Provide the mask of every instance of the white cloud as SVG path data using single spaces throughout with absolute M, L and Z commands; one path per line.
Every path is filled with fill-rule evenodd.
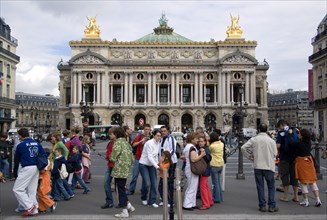
M 162 12 L 166 13 L 170 26 L 174 28 L 175 32 L 196 41 L 208 41 L 212 38 L 219 40 L 225 40 L 227 26 L 230 25 L 230 12 L 234 15 L 240 15 L 240 24 L 243 30 L 244 36 L 247 40 L 256 40 L 258 44 L 256 51 L 256 58 L 260 61 L 266 59 L 270 65 L 268 75 L 269 89 L 282 90 L 287 88 L 302 89 L 307 89 L 307 71 L 311 66 L 308 62 L 308 58 L 312 53 L 311 38 L 316 35 L 316 28 L 325 15 L 327 3 L 322 1 L 172 1 L 0 1 L 0 16 L 5 18 L 12 31 L 12 35 L 18 39 L 19 45 L 16 53 L 22 58 L 17 70 L 17 91 L 46 94 L 45 93 L 58 94 L 59 72 L 56 67 L 61 58 L 66 61 L 70 59 L 70 49 L 68 44 L 70 40 L 80 40 L 83 36 L 84 27 L 88 24 L 86 16 L 98 15 L 97 22 L 100 26 L 102 39 L 107 40 L 132 41 L 152 32 L 154 27 L 158 27 L 158 20 Z

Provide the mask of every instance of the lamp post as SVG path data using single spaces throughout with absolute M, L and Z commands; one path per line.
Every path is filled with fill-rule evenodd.
M 81 112 L 81 116 L 83 116 L 82 120 L 83 126 L 83 134 L 86 134 L 88 131 L 87 126 L 88 128 L 88 119 L 87 119 L 89 115 L 93 110 L 94 109 L 93 106 L 93 102 L 85 102 L 82 100 L 81 99 L 80 106 Z
M 35 111 L 36 113 L 34 115 L 34 132 L 38 131 L 40 130 L 39 125 L 38 121 L 39 123 L 38 117 L 39 119 L 39 109 L 36 107 L 31 107 L 31 111 Z
M 236 106 L 234 117 L 235 118 L 238 120 L 238 127 L 237 131 L 239 140 L 238 152 L 239 150 L 238 159 L 238 172 L 236 175 L 236 179 L 245 179 L 245 175 L 243 172 L 243 156 L 241 150 L 241 146 L 243 145 L 244 141 L 244 136 L 242 130 L 242 129 L 244 126 L 244 117 L 248 116 L 247 115 L 247 113 L 242 111 L 247 107 L 248 103 L 244 103 L 244 109 L 243 106 L 243 99 L 244 89 L 243 84 L 239 89 L 240 96 L 239 99 L 239 103 L 240 104 L 236 103 L 233 105 Z

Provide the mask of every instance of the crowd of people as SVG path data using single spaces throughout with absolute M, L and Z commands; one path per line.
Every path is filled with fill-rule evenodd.
M 221 182 L 221 178 L 226 160 L 226 147 L 221 137 L 220 129 L 215 129 L 207 136 L 201 127 L 188 134 L 184 140 L 184 146 L 181 156 L 176 153 L 177 140 L 169 133 L 169 127 L 165 126 L 151 132 L 150 124 L 144 124 L 143 132 L 138 134 L 132 142 L 130 136 L 132 129 L 127 126 L 118 126 L 108 129 L 110 140 L 106 149 L 107 168 L 104 179 L 105 203 L 100 207 L 103 209 L 115 207 L 111 187 L 113 180 L 118 201 L 116 208 L 122 208 L 121 213 L 115 214 L 116 218 L 126 218 L 136 209 L 127 197 L 135 193 L 139 173 L 142 178 L 140 198 L 142 205 L 157 208 L 163 205 L 163 188 L 164 182 L 163 173 L 166 168 L 169 177 L 175 177 L 175 170 L 177 166 L 178 158 L 182 160 L 182 170 L 187 182 L 184 187 L 183 210 L 188 211 L 209 209 L 216 204 L 223 202 L 223 188 Z M 91 149 L 91 135 L 84 135 L 80 142 L 81 127 L 75 127 L 69 131 L 50 133 L 47 139 L 52 145 L 52 149 L 44 149 L 41 144 L 30 138 L 28 129 L 21 128 L 18 132 L 20 142 L 17 146 L 14 158 L 14 175 L 16 179 L 13 190 L 18 202 L 17 212 L 22 212 L 22 217 L 34 216 L 40 213 L 46 213 L 48 208 L 51 212 L 55 210 L 59 201 L 69 200 L 75 196 L 75 188 L 83 188 L 83 194 L 88 194 L 91 190 L 86 184 L 90 183 Z M 310 153 L 311 149 L 310 132 L 305 129 L 298 130 L 293 128 L 289 128 L 286 121 L 281 120 L 277 123 L 279 130 L 276 143 L 267 133 L 267 124 L 260 124 L 258 128 L 258 134 L 246 142 L 241 148 L 244 156 L 253 162 L 255 181 L 257 190 L 259 212 L 278 212 L 275 197 L 275 182 L 276 158 L 279 157 L 280 161 L 278 167 L 280 173 L 284 191 L 280 201 L 289 202 L 288 193 L 289 184 L 293 186 L 293 201 L 305 207 L 309 207 L 308 192 L 309 185 L 315 197 L 315 207 L 321 206 L 318 187 L 316 183 L 317 178 L 314 165 L 314 159 Z M 206 164 L 205 170 L 200 174 L 192 171 L 192 166 L 200 160 L 204 160 Z M 41 156 L 49 159 L 46 167 L 39 168 Z M 174 205 L 174 201 L 168 188 L 167 196 L 168 200 L 168 207 Z M 265 199 L 264 180 L 268 183 L 268 203 Z M 303 200 L 299 203 L 298 192 L 299 185 L 303 194 Z M 201 197 L 201 206 L 197 205 L 197 196 Z M 0 134 L 0 141 L 5 138 L 5 134 Z M 212 187 L 208 184 L 210 176 Z M 131 176 L 129 185 L 126 180 Z

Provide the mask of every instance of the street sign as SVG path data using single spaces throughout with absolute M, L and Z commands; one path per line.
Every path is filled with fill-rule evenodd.
M 144 119 L 142 118 L 139 119 L 139 124 L 142 125 L 144 124 Z

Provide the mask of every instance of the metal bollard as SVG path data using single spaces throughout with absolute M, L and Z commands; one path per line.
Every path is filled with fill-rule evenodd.
M 169 216 L 169 220 L 174 220 L 174 205 L 173 201 L 174 195 L 174 181 L 175 177 L 173 176 L 169 176 L 168 179 L 169 194 L 170 200 Z
M 167 202 L 168 198 L 168 185 L 167 183 L 168 171 L 167 169 L 163 169 L 163 199 L 162 197 L 163 201 L 163 220 L 168 220 L 168 206 L 167 208 L 168 200 Z
M 316 171 L 317 179 L 321 180 L 323 179 L 323 175 L 320 172 L 320 157 L 319 155 L 321 147 L 320 148 L 319 143 L 317 140 L 315 143 L 315 157 L 314 157 L 316 164 Z
M 176 188 L 176 200 L 177 214 L 177 218 L 178 220 L 182 220 L 183 218 L 182 213 L 183 215 L 182 210 L 182 202 L 181 185 L 180 187 L 181 181 L 181 170 L 178 168 L 176 168 L 176 182 L 175 180 Z

